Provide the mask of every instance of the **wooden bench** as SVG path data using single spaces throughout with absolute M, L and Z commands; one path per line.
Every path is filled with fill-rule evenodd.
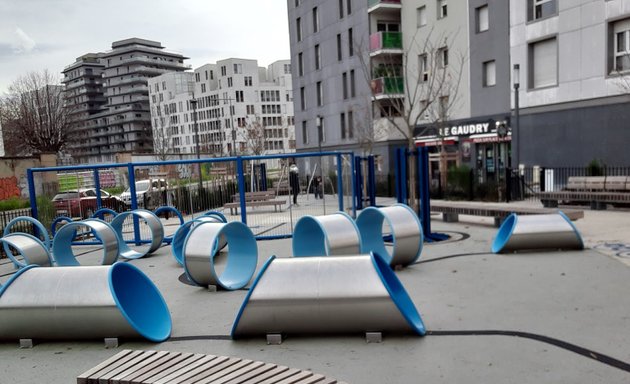
M 286 383 L 305 384 L 309 383 L 326 384 L 347 384 L 308 370 L 297 369 L 279 365 L 234 357 L 218 356 L 195 353 L 184 353 L 164 351 L 155 351 L 123 350 L 95 367 L 85 372 L 77 377 L 77 384 L 102 383 L 120 384 L 125 383 L 190 382 L 247 384 L 260 383 Z
M 573 176 L 568 178 L 566 187 L 561 191 L 554 191 L 540 192 L 535 195 L 541 200 L 544 207 L 558 207 L 559 202 L 574 203 L 589 203 L 592 210 L 597 210 L 606 209 L 606 204 L 630 204 L 630 177 L 624 176 L 609 176 L 577 177 Z
M 547 214 L 559 212 L 557 209 L 526 207 L 517 207 L 498 205 L 473 203 L 469 202 L 435 202 L 431 201 L 431 212 L 443 213 L 443 220 L 446 222 L 458 222 L 460 214 L 477 216 L 494 217 L 494 226 L 499 227 L 503 220 L 512 213 L 521 214 Z M 567 209 L 560 210 L 573 221 L 584 217 L 584 212 L 581 210 Z
M 274 190 L 267 191 L 245 192 L 245 197 L 246 207 L 274 206 L 274 211 L 278 212 L 278 207 L 282 208 L 286 201 L 281 199 L 275 199 L 276 195 Z M 224 209 L 230 209 L 230 214 L 234 215 L 238 214 L 238 210 L 240 207 L 240 194 L 234 194 L 232 202 L 224 204 Z

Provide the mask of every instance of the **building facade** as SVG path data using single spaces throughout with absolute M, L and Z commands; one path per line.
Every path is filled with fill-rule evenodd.
M 153 153 L 153 142 L 150 117 L 148 89 L 147 82 L 149 78 L 173 71 L 183 71 L 188 69 L 183 63 L 187 58 L 179 54 L 166 51 L 159 42 L 136 38 L 113 42 L 111 51 L 83 56 L 64 70 L 64 83 L 71 110 L 76 116 L 77 137 L 70 149 L 75 160 L 80 163 L 114 162 L 116 153 L 126 152 Z
M 232 58 L 205 65 L 196 69 L 191 73 L 168 73 L 148 80 L 151 117 L 155 152 L 165 158 L 170 154 L 196 154 L 198 149 L 203 158 L 235 155 L 259 155 L 295 152 L 295 139 L 292 84 L 291 79 L 291 65 L 289 60 L 276 61 L 267 68 L 259 67 L 256 60 L 236 59 Z M 197 137 L 200 146 L 197 150 Z
M 630 109 L 627 104 L 630 100 L 628 77 L 630 69 L 630 0 L 586 1 L 530 0 L 526 1 L 510 0 L 511 62 L 520 66 L 519 81 L 519 102 L 518 153 L 519 163 L 529 166 L 536 165 L 547 167 L 570 166 L 585 166 L 594 159 L 613 166 L 629 165 L 630 154 L 625 148 L 630 139 Z M 512 108 L 517 108 L 513 100 Z

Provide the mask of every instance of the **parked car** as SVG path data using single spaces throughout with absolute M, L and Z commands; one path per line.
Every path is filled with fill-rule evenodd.
M 95 188 L 90 188 L 86 189 L 81 189 L 77 191 L 68 191 L 59 193 L 52 199 L 57 215 L 63 216 L 87 218 L 91 216 L 98 209 L 97 198 L 97 192 Z M 125 206 L 123 202 L 118 196 L 112 195 L 106 191 L 100 190 L 102 208 L 108 208 L 119 212 L 124 210 Z
M 135 181 L 136 197 L 138 208 L 154 209 L 161 205 L 167 203 L 163 199 L 167 191 L 167 182 L 163 179 L 147 179 L 143 180 Z M 131 208 L 131 192 L 129 187 L 119 196 L 127 208 Z

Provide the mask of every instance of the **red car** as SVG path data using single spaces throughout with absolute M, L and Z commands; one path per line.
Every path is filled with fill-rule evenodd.
M 58 216 L 63 216 L 87 218 L 91 217 L 97 209 L 97 192 L 93 187 L 88 189 L 82 189 L 78 191 L 68 191 L 57 194 L 52 200 Z M 101 196 L 101 208 L 108 208 L 119 212 L 124 210 L 124 202 L 117 196 L 112 195 L 102 189 L 100 192 Z

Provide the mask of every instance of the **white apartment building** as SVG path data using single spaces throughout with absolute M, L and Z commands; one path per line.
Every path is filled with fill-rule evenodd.
M 149 80 L 149 96 L 155 153 L 197 154 L 197 136 L 199 140 L 199 152 L 203 157 L 237 155 L 263 155 L 295 152 L 293 98 L 290 60 L 275 61 L 267 68 L 259 67 L 256 60 L 230 58 L 202 66 L 189 73 L 167 73 Z

